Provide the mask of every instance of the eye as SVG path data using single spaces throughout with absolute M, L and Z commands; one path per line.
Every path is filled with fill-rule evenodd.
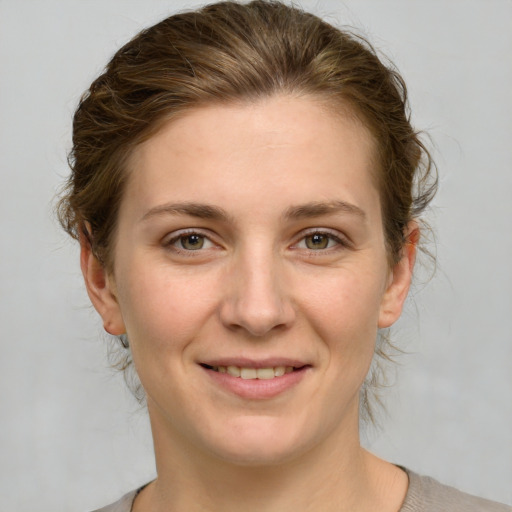
M 214 247 L 213 243 L 207 236 L 200 233 L 194 232 L 189 232 L 185 233 L 182 233 L 169 240 L 167 244 L 178 251 L 197 251 L 207 249 Z
M 306 235 L 297 243 L 295 247 L 301 249 L 305 249 L 315 251 L 319 251 L 347 245 L 341 238 L 331 233 L 319 231 L 315 231 Z
M 198 250 L 203 248 L 205 244 L 205 237 L 201 235 L 195 234 L 191 234 L 180 237 L 178 240 L 179 244 L 180 244 L 181 248 L 188 250 Z
M 333 242 L 327 235 L 320 233 L 314 233 L 314 234 L 306 236 L 304 240 L 307 248 L 312 250 L 325 249 L 329 247 L 329 244 Z

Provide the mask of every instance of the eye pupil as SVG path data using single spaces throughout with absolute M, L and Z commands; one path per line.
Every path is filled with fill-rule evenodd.
M 181 238 L 181 244 L 184 249 L 191 250 L 197 250 L 202 248 L 204 244 L 204 237 L 200 235 L 196 234 L 191 234 L 185 236 Z
M 319 233 L 315 233 L 306 237 L 306 246 L 310 249 L 323 249 L 327 247 L 329 242 L 329 238 L 325 235 Z

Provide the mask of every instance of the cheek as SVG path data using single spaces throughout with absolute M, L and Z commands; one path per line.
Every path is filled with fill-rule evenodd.
M 140 345 L 144 349 L 151 349 L 157 353 L 181 347 L 193 338 L 209 316 L 212 308 L 212 293 L 215 287 L 205 279 L 199 279 L 195 276 L 187 276 L 186 272 L 178 273 L 169 271 L 168 265 L 158 266 L 158 262 L 150 265 L 132 265 L 138 271 L 124 273 L 127 277 L 119 288 L 119 300 L 128 335 L 135 351 Z M 206 289 L 211 295 L 205 294 Z
M 342 359 L 341 364 L 345 365 L 349 361 L 359 357 L 371 360 L 373 353 L 377 330 L 382 295 L 384 286 L 380 275 L 341 271 L 315 288 L 315 292 L 304 295 L 304 310 L 308 312 L 309 322 L 328 346 L 332 358 Z
M 385 287 L 385 280 L 381 273 L 342 269 L 331 276 L 326 276 L 321 286 L 317 286 L 313 295 L 311 291 L 312 287 L 309 288 L 309 299 L 314 301 L 319 314 L 325 317 L 343 318 L 343 325 L 347 328 L 351 326 L 358 327 L 366 323 L 377 325 L 377 319 Z

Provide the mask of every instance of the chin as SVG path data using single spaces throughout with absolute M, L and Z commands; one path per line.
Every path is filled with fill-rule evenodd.
M 295 424 L 291 429 L 279 422 L 273 421 L 268 418 L 256 418 L 252 417 L 243 421 L 239 421 L 229 429 L 219 433 L 218 439 L 211 439 L 211 452 L 226 462 L 241 466 L 253 467 L 279 465 L 294 459 L 304 453 L 314 444 L 311 436 L 304 432 L 300 435 Z
M 300 455 L 300 453 L 297 447 L 283 446 L 270 446 L 255 442 L 253 443 L 241 443 L 236 446 L 230 446 L 220 452 L 219 447 L 216 447 L 217 456 L 227 463 L 243 467 L 251 467 L 255 468 L 260 467 L 278 466 L 294 459 Z

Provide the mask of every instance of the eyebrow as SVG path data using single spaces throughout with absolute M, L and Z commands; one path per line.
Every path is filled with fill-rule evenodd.
M 188 202 L 182 203 L 168 203 L 156 206 L 150 209 L 142 216 L 141 221 L 144 221 L 151 217 L 163 215 L 184 215 L 203 219 L 207 219 L 227 222 L 233 218 L 224 210 L 220 207 L 202 203 Z M 312 202 L 301 205 L 292 206 L 285 211 L 284 218 L 288 220 L 297 220 L 318 217 L 324 215 L 333 215 L 339 213 L 348 213 L 366 219 L 366 215 L 364 211 L 356 205 L 339 200 L 324 202 Z
M 177 215 L 185 215 L 198 218 L 225 221 L 229 220 L 230 217 L 226 211 L 219 207 L 201 203 L 186 202 L 182 203 L 169 203 L 157 206 L 150 209 L 142 216 L 141 221 L 143 221 L 149 218 L 166 214 Z
M 341 200 L 333 200 L 335 201 L 321 202 L 315 202 L 307 203 L 303 205 L 293 206 L 288 209 L 285 214 L 285 218 L 295 220 L 317 217 L 325 215 L 331 215 L 339 213 L 346 213 L 358 216 L 364 220 L 366 219 L 366 214 L 362 209 L 355 205 Z

